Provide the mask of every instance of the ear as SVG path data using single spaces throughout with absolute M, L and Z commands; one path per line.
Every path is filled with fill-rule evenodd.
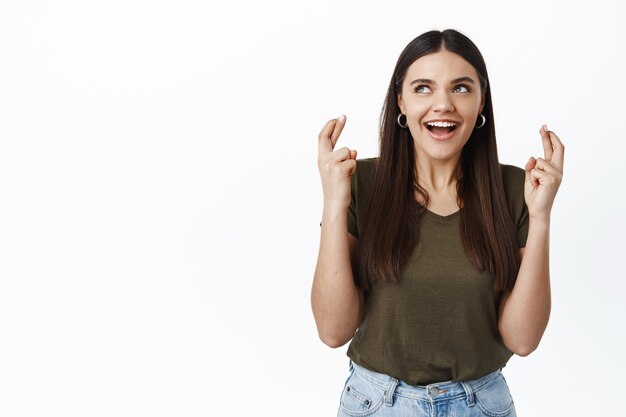
M 401 94 L 398 94 L 397 97 L 397 102 L 398 106 L 403 114 L 406 114 L 404 110 L 404 107 L 402 98 Z
M 479 114 L 481 114 L 483 110 L 484 106 L 485 98 L 485 93 L 482 93 L 481 96 L 481 101 L 479 110 Z

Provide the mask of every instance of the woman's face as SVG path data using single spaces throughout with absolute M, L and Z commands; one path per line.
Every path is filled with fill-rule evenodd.
M 468 140 L 476 124 L 477 118 L 483 107 L 483 96 L 478 75 L 474 67 L 458 55 L 444 49 L 438 52 L 426 55 L 416 60 L 407 70 L 398 99 L 398 106 L 406 116 L 408 127 L 415 143 L 417 161 L 424 161 L 424 158 L 441 161 L 448 160 L 458 160 L 463 147 Z

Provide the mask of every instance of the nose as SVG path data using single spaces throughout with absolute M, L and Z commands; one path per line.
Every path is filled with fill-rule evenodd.
M 434 101 L 432 107 L 434 111 L 439 112 L 450 112 L 454 111 L 454 106 L 450 97 L 446 91 L 441 90 L 436 94 L 434 96 Z

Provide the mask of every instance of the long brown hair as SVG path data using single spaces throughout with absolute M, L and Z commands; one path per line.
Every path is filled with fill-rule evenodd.
M 475 68 L 479 76 L 484 99 L 483 114 L 487 121 L 482 128 L 474 130 L 461 153 L 457 193 L 460 210 L 460 234 L 466 252 L 473 265 L 481 271 L 488 270 L 495 274 L 495 290 L 512 289 L 520 263 L 514 225 L 508 210 L 497 152 L 494 119 L 487 69 L 480 51 L 470 39 L 455 30 L 431 31 L 418 36 L 407 45 L 398 58 L 380 116 L 380 151 L 376 164 L 370 201 L 360 235 L 360 259 L 355 281 L 360 288 L 368 290 L 370 282 L 377 280 L 397 282 L 397 278 L 418 241 L 420 220 L 428 204 L 428 193 L 418 184 L 415 166 L 415 152 L 413 139 L 408 129 L 400 128 L 396 121 L 400 111 L 397 102 L 397 96 L 401 89 L 408 67 L 420 57 L 445 49 L 461 56 Z M 423 206 L 416 203 L 416 191 L 424 202 Z

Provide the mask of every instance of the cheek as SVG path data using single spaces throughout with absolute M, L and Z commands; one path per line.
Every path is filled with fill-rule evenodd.
M 480 96 L 477 96 L 471 101 L 465 104 L 464 106 L 466 110 L 466 113 L 470 115 L 470 117 L 473 115 L 478 115 L 481 111 L 481 101 Z
M 429 106 L 423 103 L 417 102 L 412 102 L 407 104 L 405 108 L 407 116 L 412 119 L 420 119 L 429 111 Z

